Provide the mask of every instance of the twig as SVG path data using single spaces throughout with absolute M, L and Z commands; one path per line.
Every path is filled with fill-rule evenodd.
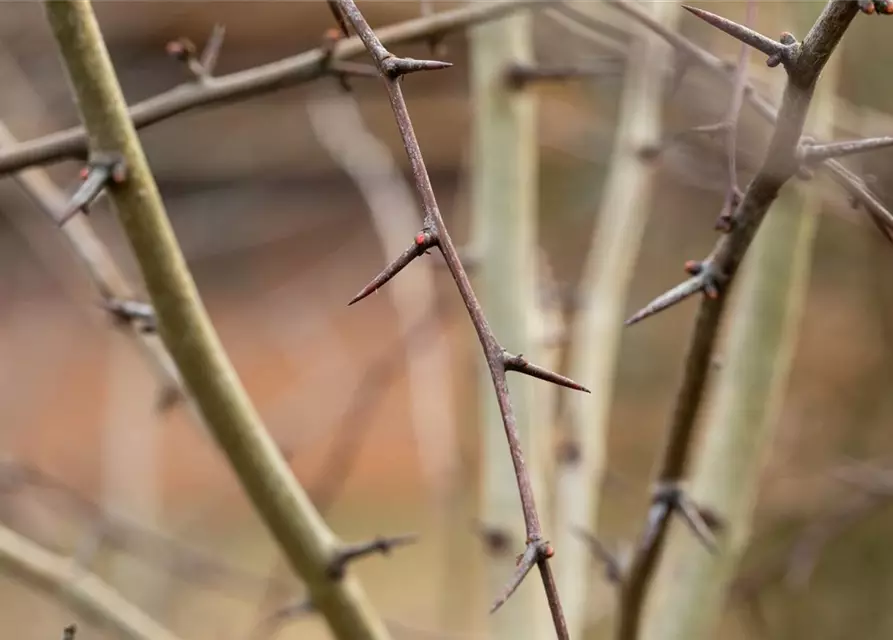
M 540 569 L 558 638 L 568 637 L 560 602 L 548 560 L 554 552 L 544 538 L 529 476 L 521 449 L 519 436 L 506 381 L 505 352 L 493 334 L 464 269 L 440 213 L 403 96 L 400 79 L 405 73 L 416 70 L 446 68 L 445 63 L 404 59 L 391 54 L 372 30 L 352 0 L 337 0 L 342 12 L 360 37 L 381 71 L 395 117 L 411 167 L 417 191 L 425 214 L 423 228 L 408 251 L 418 255 L 421 248 L 437 246 L 447 263 L 482 345 L 494 384 L 518 484 L 527 535 L 527 549 L 524 556 L 532 556 Z M 393 275 L 386 270 L 387 277 L 378 284 L 382 284 Z M 410 262 L 405 253 L 402 261 Z
M 55 555 L 4 527 L 0 526 L 0 564 L 8 574 L 33 588 L 58 598 L 86 618 L 98 621 L 113 628 L 117 633 L 134 640 L 178 640 L 177 636 L 135 606 L 95 575 L 83 572 L 69 559 Z M 73 637 L 76 627 L 71 625 L 65 629 L 63 637 Z
M 129 107 L 128 112 L 136 128 L 142 128 L 174 116 L 200 107 L 254 97 L 300 83 L 309 82 L 332 72 L 326 50 L 321 47 L 285 59 L 226 75 L 212 78 L 202 83 L 192 82 L 180 85 Z M 401 44 L 443 35 L 524 7 L 531 0 L 501 0 L 494 3 L 476 4 L 451 11 L 445 11 L 381 29 L 378 35 L 384 44 Z M 0 151 L 0 176 L 31 166 L 50 163 L 74 157 L 86 158 L 88 148 L 86 131 L 79 126 L 34 139 Z M 365 48 L 357 36 L 339 42 L 331 54 L 331 62 L 339 63 L 361 53 Z
M 371 541 L 343 546 L 331 561 L 329 567 L 329 573 L 333 579 L 341 579 L 344 575 L 347 564 L 361 558 L 374 554 L 388 555 L 394 548 L 414 543 L 418 540 L 418 534 L 405 534 L 400 536 L 375 538 Z
M 828 58 L 859 10 L 855 3 L 831 0 L 826 6 L 820 17 L 785 65 L 788 81 L 778 119 L 763 165 L 748 187 L 734 215 L 731 232 L 720 239 L 704 266 L 723 279 L 725 286 L 732 280 L 766 213 L 784 183 L 795 175 L 798 168 L 797 151 L 808 109 L 817 79 Z M 715 297 L 705 296 L 701 304 L 686 358 L 685 371 L 670 424 L 667 443 L 660 465 L 659 483 L 678 483 L 686 469 L 694 431 L 694 425 L 705 387 L 714 346 L 727 297 L 724 290 Z M 617 628 L 617 640 L 634 640 L 638 637 L 642 611 L 652 575 L 663 547 L 667 530 L 667 520 L 663 517 L 654 532 L 653 543 L 640 547 L 634 558 L 622 591 L 620 619 Z
M 130 170 L 124 183 L 110 186 L 109 193 L 143 274 L 159 325 L 159 332 L 249 498 L 308 587 L 315 606 L 326 619 L 335 636 L 347 640 L 387 639 L 388 633 L 357 582 L 349 578 L 333 582 L 327 570 L 338 549 L 337 542 L 286 465 L 229 362 L 199 298 L 138 139 L 90 4 L 84 0 L 50 0 L 45 6 L 49 22 L 60 49 L 93 150 L 120 154 Z

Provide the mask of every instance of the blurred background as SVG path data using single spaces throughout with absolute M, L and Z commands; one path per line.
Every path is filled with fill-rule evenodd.
M 142 142 L 198 288 L 233 363 L 292 469 L 336 533 L 347 542 L 410 531 L 421 533 L 419 543 L 353 567 L 398 638 L 489 637 L 486 608 L 494 594 L 484 574 L 495 553 L 479 495 L 488 457 L 481 444 L 486 424 L 479 405 L 493 401 L 480 379 L 481 351 L 454 284 L 436 251 L 409 266 L 402 295 L 381 291 L 350 309 L 345 303 L 417 233 L 421 218 L 384 88 L 375 78 L 352 78 L 346 93 L 336 78 L 325 77 L 257 97 L 185 113 L 141 130 Z M 213 441 L 186 402 L 171 401 L 132 335 L 111 321 L 95 285 L 58 228 L 6 175 L 0 182 L 0 517 L 4 526 L 91 570 L 182 638 L 328 638 L 323 621 L 307 615 L 275 621 L 277 610 L 304 597 Z M 811 266 L 791 367 L 759 485 L 751 535 L 716 636 L 726 638 L 874 638 L 892 635 L 893 513 L 882 496 L 860 510 L 864 492 L 838 480 L 833 471 L 855 460 L 882 462 L 893 453 L 893 402 L 885 390 L 893 377 L 893 250 L 834 183 L 820 174 L 805 186 L 820 195 Z M 539 351 L 566 374 L 587 254 L 593 244 L 619 126 L 624 78 L 635 61 L 634 22 L 604 3 L 572 3 L 608 27 L 598 37 L 543 11 L 532 16 L 531 44 L 536 64 L 589 69 L 571 80 L 527 83 L 522 92 L 535 103 L 536 127 L 535 292 L 530 299 Z M 191 80 L 185 65 L 165 54 L 166 43 L 185 36 L 201 46 L 216 23 L 227 27 L 217 76 L 317 48 L 334 21 L 324 2 L 232 2 L 100 2 L 95 10 L 130 104 Z M 599 538 L 623 551 L 640 533 L 697 303 L 691 300 L 620 334 L 596 526 Z M 683 277 L 682 263 L 709 254 L 725 189 L 723 141 L 686 136 L 655 159 L 647 222 L 623 309 L 624 318 Z M 404 78 L 404 91 L 444 218 L 473 272 L 488 259 L 475 250 L 472 218 L 475 114 L 469 38 L 461 32 L 448 35 L 434 57 L 425 42 L 394 47 L 398 55 L 449 59 L 452 69 Z M 11 2 L 0 5 L 0 120 L 24 141 L 77 123 L 77 113 L 39 3 Z M 893 79 L 885 62 L 893 57 L 888 20 L 859 16 L 838 50 L 838 81 L 832 91 L 835 139 L 893 133 Z M 77 619 L 83 638 L 114 637 L 101 623 L 78 618 L 55 597 L 27 586 L 12 572 L 0 575 L 0 626 L 22 640 L 52 637 Z M 682 75 L 671 54 L 654 61 L 669 89 L 663 92 L 664 133 L 723 120 L 731 88 L 696 65 Z M 556 393 L 530 441 L 543 468 L 545 505 L 564 453 L 563 409 L 571 390 Z M 804 33 L 823 7 L 813 2 L 759 2 L 757 27 L 765 34 Z M 586 604 L 586 637 L 605 638 L 615 597 L 596 559 L 580 558 L 593 582 Z M 91 208 L 90 223 L 130 282 L 141 282 L 138 269 L 106 199 Z M 739 128 L 738 162 L 742 187 L 757 168 L 772 130 L 745 104 Z M 887 150 L 846 160 L 888 206 L 893 205 L 893 152 Z M 375 28 L 462 6 L 457 3 L 361 2 Z M 679 32 L 733 65 L 739 48 L 734 42 L 684 14 L 677 20 Z M 748 69 L 751 81 L 777 104 L 784 74 L 753 55 Z M 66 161 L 46 168 L 65 193 L 75 191 L 80 162 Z M 518 510 L 504 570 L 523 547 L 523 523 Z M 713 3 L 709 9 L 742 20 L 744 3 Z M 383 194 L 364 188 L 362 180 L 384 167 Z M 525 586 L 541 599 L 538 577 Z

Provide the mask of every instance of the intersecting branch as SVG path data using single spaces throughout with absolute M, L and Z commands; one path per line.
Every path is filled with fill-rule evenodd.
M 510 368 L 557 382 L 562 377 L 530 365 L 513 356 L 507 355 L 490 328 L 440 213 L 402 91 L 401 76 L 412 71 L 442 69 L 450 65 L 437 61 L 421 61 L 397 57 L 385 48 L 352 0 L 336 0 L 339 9 L 359 36 L 381 72 L 400 134 L 409 160 L 416 188 L 424 213 L 423 227 L 409 248 L 358 294 L 351 303 L 355 302 L 383 285 L 416 258 L 435 246 L 441 252 L 459 291 L 481 343 L 493 381 L 515 471 L 525 521 L 527 545 L 516 572 L 505 591 L 494 604 L 493 611 L 511 595 L 535 563 L 538 567 L 542 577 L 554 625 L 559 638 L 567 638 L 568 634 L 557 590 L 548 560 L 555 553 L 544 537 L 536 506 L 530 477 L 524 459 L 505 375 Z
M 728 289 L 769 208 L 783 185 L 795 175 L 800 165 L 798 151 L 804 125 L 816 82 L 824 65 L 859 10 L 856 3 L 831 0 L 801 44 L 791 45 L 783 60 L 788 79 L 776 126 L 762 165 L 745 192 L 732 217 L 731 231 L 720 238 L 708 259 L 701 263 L 700 272 L 694 278 L 703 277 L 705 263 L 723 279 L 715 291 L 709 291 L 702 283 L 700 289 L 710 294 L 703 297 L 686 357 L 684 374 L 670 423 L 667 443 L 662 456 L 658 480 L 660 487 L 677 487 L 686 469 L 696 420 L 707 380 L 713 351 L 723 314 Z M 662 550 L 667 531 L 669 508 L 666 501 L 654 502 L 644 540 L 648 543 L 639 546 L 622 589 L 620 618 L 616 637 L 620 640 L 634 640 L 638 637 L 642 611 L 650 582 Z M 763 41 L 740 37 L 743 26 L 732 34 L 749 44 Z M 710 17 L 711 25 L 721 22 Z M 693 12 L 703 18 L 705 11 Z

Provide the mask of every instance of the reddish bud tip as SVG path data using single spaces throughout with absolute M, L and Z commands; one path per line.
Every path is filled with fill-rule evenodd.
M 79 176 L 82 181 L 87 179 L 89 175 L 89 168 L 87 167 L 82 167 L 79 172 Z
M 547 545 L 543 551 L 545 558 L 549 558 L 553 557 L 555 553 L 554 549 L 551 545 Z
M 684 271 L 692 275 L 696 275 L 701 272 L 702 267 L 700 262 L 695 260 L 689 260 L 684 263 Z
M 428 241 L 428 236 L 424 233 L 419 233 L 415 238 L 415 242 L 417 246 L 422 246 L 426 245 Z
M 341 33 L 338 29 L 334 28 L 328 28 L 324 33 L 324 38 L 328 40 L 335 41 L 339 40 L 341 37 Z

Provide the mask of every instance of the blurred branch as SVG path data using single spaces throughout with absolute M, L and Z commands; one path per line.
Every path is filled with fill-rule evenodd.
M 604 473 L 606 447 L 625 305 L 650 209 L 655 165 L 641 150 L 655 144 L 661 137 L 663 99 L 669 46 L 643 25 L 635 25 L 618 109 L 619 117 L 609 167 L 589 248 L 577 288 L 580 307 L 576 310 L 569 351 L 569 367 L 572 378 L 593 380 L 593 395 L 576 395 L 568 399 L 565 452 L 572 451 L 572 455 L 562 455 L 557 464 L 556 512 L 560 529 L 559 548 L 566 553 L 558 558 L 561 591 L 565 594 L 569 625 L 573 636 L 583 636 L 591 601 L 592 565 L 581 561 L 590 542 L 578 534 L 580 530 L 598 530 L 596 522 Z M 649 14 L 665 28 L 674 30 L 679 14 L 677 2 L 654 3 Z
M 331 47 L 321 47 L 281 60 L 230 74 L 181 85 L 128 107 L 128 114 L 136 128 L 142 128 L 174 116 L 200 107 L 254 97 L 290 86 L 314 80 L 327 75 L 340 73 L 330 65 L 358 55 L 365 49 L 359 38 L 353 37 L 337 42 Z M 383 43 L 390 45 L 407 43 L 443 35 L 530 5 L 530 0 L 502 0 L 491 4 L 476 4 L 415 19 L 378 30 Z M 71 157 L 85 158 L 88 150 L 87 134 L 83 126 L 57 132 L 4 149 L 0 149 L 0 175 L 18 171 L 30 166 L 55 162 Z
M 653 18 L 650 12 L 631 0 L 613 0 L 611 5 L 631 18 L 647 26 L 670 43 L 679 54 L 729 82 L 734 86 L 736 81 L 735 68 L 683 36 L 667 29 Z M 877 198 L 868 189 L 863 181 L 845 168 L 835 158 L 824 162 L 821 166 L 832 173 L 832 177 L 841 184 L 854 200 L 863 206 L 875 224 L 887 238 L 893 242 L 893 216 Z M 780 112 L 773 104 L 760 94 L 752 83 L 746 80 L 743 84 L 744 99 L 760 116 L 772 125 L 777 125 Z M 587 21 L 587 16 L 563 4 L 561 10 L 583 22 Z
M 308 587 L 315 607 L 325 618 L 336 637 L 354 640 L 384 639 L 390 636 L 357 582 L 349 577 L 333 581 L 327 570 L 338 551 L 337 540 L 307 498 L 272 441 L 226 355 L 201 302 L 171 226 L 135 130 L 90 4 L 83 0 L 50 0 L 45 6 L 49 22 L 59 46 L 85 127 L 89 130 L 92 150 L 119 154 L 129 169 L 124 183 L 109 185 L 109 193 L 145 278 L 164 341 L 249 498 Z
M 134 640 L 178 640 L 176 636 L 133 605 L 95 575 L 83 572 L 72 560 L 51 553 L 4 527 L 0 526 L 0 565 L 8 575 L 35 589 L 57 597 L 86 618 L 96 620 L 113 628 L 118 633 Z
M 662 457 L 658 479 L 661 486 L 680 482 L 688 462 L 696 419 L 706 384 L 711 360 L 727 297 L 728 288 L 768 210 L 781 188 L 799 169 L 797 150 L 816 82 L 826 62 L 859 10 L 855 3 L 832 0 L 785 64 L 788 80 L 777 122 L 763 165 L 748 187 L 732 218 L 730 232 L 721 238 L 708 259 L 700 263 L 699 272 L 690 281 L 706 293 L 699 310 L 685 363 L 685 370 L 670 423 L 667 441 Z M 623 585 L 620 618 L 617 630 L 617 640 L 634 640 L 638 637 L 646 595 L 666 538 L 668 518 L 663 516 L 656 523 L 648 544 L 639 547 Z

